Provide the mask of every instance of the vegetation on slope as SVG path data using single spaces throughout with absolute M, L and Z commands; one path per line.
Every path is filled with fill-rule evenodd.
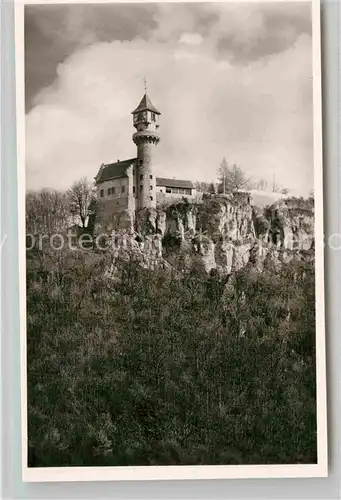
M 294 261 L 275 272 L 268 269 L 260 273 L 248 267 L 232 276 L 226 285 L 216 276 L 192 271 L 179 276 L 171 272 L 142 269 L 132 261 L 118 264 L 114 280 L 105 276 L 109 256 L 77 251 L 42 253 L 35 250 L 28 253 L 27 285 L 28 293 L 28 380 L 29 466 L 63 466 L 308 463 L 316 463 L 314 264 Z

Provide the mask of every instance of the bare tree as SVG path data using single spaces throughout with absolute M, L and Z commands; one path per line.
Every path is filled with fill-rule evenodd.
M 253 188 L 259 190 L 264 191 L 268 191 L 269 186 L 268 185 L 268 181 L 262 178 L 260 178 L 253 181 Z
M 210 183 L 208 182 L 202 181 L 199 181 L 195 182 L 195 189 L 199 192 L 205 193 L 209 193 L 210 191 Z
M 26 195 L 26 232 L 32 234 L 51 234 L 66 229 L 70 221 L 70 212 L 68 202 L 68 197 L 66 193 L 55 190 L 44 189 L 40 191 L 29 191 Z
M 70 211 L 72 215 L 78 219 L 82 228 L 85 228 L 87 225 L 88 219 L 92 212 L 95 201 L 94 193 L 93 192 L 93 188 L 91 184 L 85 176 L 78 181 L 74 182 L 72 186 L 68 191 L 68 195 L 70 206 Z
M 208 188 L 208 193 L 213 194 L 217 194 L 217 187 L 215 183 L 214 182 L 210 182 Z
M 270 184 L 267 180 L 263 178 L 259 178 L 252 181 L 250 181 L 250 186 L 254 189 L 270 192 L 285 194 L 289 194 L 289 189 L 284 187 L 276 182 L 275 177 L 276 176 L 273 176 L 273 180 Z
M 230 167 L 225 157 L 223 158 L 218 169 L 218 191 L 224 194 L 233 192 L 243 188 L 245 189 L 249 188 L 250 179 L 246 175 L 242 169 L 238 165 L 234 164 Z
M 225 157 L 222 160 L 218 169 L 218 179 L 221 184 L 222 192 L 224 195 L 226 192 L 226 177 L 228 176 L 229 172 L 229 166 L 227 161 Z
M 281 193 L 284 188 L 278 183 L 277 182 L 274 173 L 273 177 L 272 190 L 272 192 L 277 193 Z

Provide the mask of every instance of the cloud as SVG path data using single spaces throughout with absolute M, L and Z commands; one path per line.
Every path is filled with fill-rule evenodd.
M 243 64 L 260 59 L 269 55 L 280 53 L 291 47 L 302 34 L 311 34 L 311 15 L 309 3 L 297 4 L 294 9 L 290 3 L 282 2 L 273 3 L 269 2 L 259 9 L 259 4 L 249 4 L 246 10 L 241 4 L 230 4 L 229 9 L 223 9 L 219 21 L 215 27 L 215 41 L 220 57 L 228 59 L 235 64 Z
M 203 41 L 203 37 L 198 33 L 183 33 L 180 38 L 179 42 L 184 44 L 193 45 L 199 45 Z
M 94 177 L 100 164 L 135 156 L 135 147 L 131 139 L 133 131 L 131 113 L 142 96 L 143 76 L 147 77 L 150 97 L 162 114 L 160 127 L 161 141 L 155 150 L 157 175 L 208 180 L 215 179 L 217 167 L 223 156 L 241 165 L 251 176 L 267 178 L 271 182 L 274 174 L 277 182 L 304 193 L 312 188 L 313 157 L 312 138 L 311 38 L 304 30 L 283 50 L 274 54 L 267 53 L 244 64 L 234 64 L 233 58 L 222 58 L 216 43 L 222 30 L 216 26 L 220 11 L 210 12 L 211 30 L 204 35 L 193 21 L 192 10 L 185 19 L 176 20 L 169 5 L 165 4 L 164 11 L 158 13 L 157 28 L 152 30 L 150 36 L 136 36 L 129 40 L 104 41 L 81 45 L 57 69 L 57 77 L 54 84 L 40 91 L 35 100 L 35 107 L 27 114 L 27 182 L 29 188 L 51 187 L 66 188 L 76 179 L 84 175 Z M 255 31 L 265 30 L 263 17 Z M 204 5 L 201 18 L 207 16 Z
M 62 63 L 75 51 L 80 47 L 103 41 L 124 40 L 130 40 L 136 37 L 146 38 L 156 26 L 153 16 L 157 4 L 67 4 L 61 5 L 25 5 L 25 43 L 26 91 L 26 106 L 28 111 L 33 106 L 35 97 L 42 88 L 52 84 L 57 76 L 57 66 Z

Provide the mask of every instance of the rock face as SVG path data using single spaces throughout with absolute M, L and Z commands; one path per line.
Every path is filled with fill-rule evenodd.
M 313 255 L 314 241 L 314 208 L 313 199 L 293 198 L 279 201 L 268 207 L 260 208 L 253 206 L 247 193 L 237 193 L 233 195 L 207 195 L 198 203 L 190 203 L 185 200 L 169 206 L 141 212 L 136 223 L 136 231 L 132 228 L 112 232 L 111 239 L 111 247 L 114 258 L 135 258 L 145 266 L 152 267 L 161 265 L 174 267 L 178 269 L 194 267 L 208 272 L 215 268 L 221 274 L 232 273 L 248 264 L 258 267 L 270 264 L 278 265 L 293 258 L 305 258 L 306 254 Z

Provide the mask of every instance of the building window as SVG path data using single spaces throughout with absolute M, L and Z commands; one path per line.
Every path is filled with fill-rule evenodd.
M 111 189 L 111 194 L 115 194 L 116 190 L 115 186 L 114 188 L 113 186 Z
M 166 193 L 178 194 L 183 195 L 191 195 L 192 193 L 192 189 L 188 188 L 181 188 L 177 187 L 169 188 L 171 187 L 166 187 Z
M 140 191 L 141 193 L 143 189 L 143 185 L 140 185 Z
M 153 201 L 153 197 L 151 195 L 150 200 Z
M 155 112 L 154 114 L 152 111 L 151 116 L 152 121 L 156 122 L 154 121 L 156 121 L 156 117 Z
M 151 184 L 150 186 L 150 190 L 152 191 L 153 190 L 153 186 Z
M 140 175 L 140 180 L 143 180 L 143 174 Z
M 135 194 L 136 190 L 135 186 L 133 186 L 133 194 Z
M 143 165 L 143 161 L 141 158 L 139 161 L 139 166 L 142 166 Z
M 154 177 L 151 175 L 148 177 L 151 179 Z
M 100 191 L 100 197 L 104 197 L 104 191 L 102 188 Z
M 108 188 L 107 192 L 109 197 L 111 194 L 111 188 Z
M 123 186 L 125 185 L 121 186 L 121 193 L 125 193 L 125 186 Z

